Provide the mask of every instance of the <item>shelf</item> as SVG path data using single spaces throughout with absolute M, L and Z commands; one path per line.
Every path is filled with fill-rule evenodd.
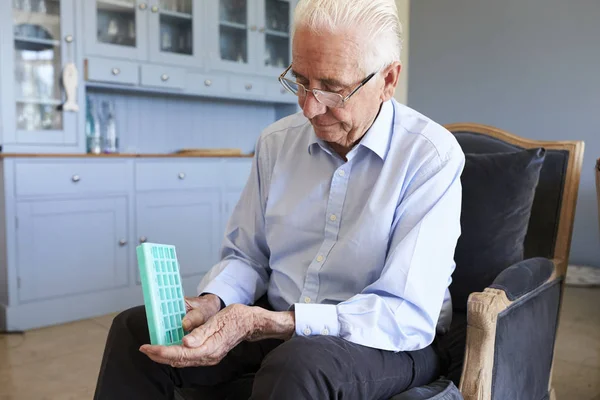
M 58 40 L 42 39 L 25 37 L 19 36 L 14 37 L 15 42 L 21 42 L 26 43 L 37 44 L 48 45 L 54 47 L 59 47 L 60 45 L 60 41 Z
M 97 0 L 97 9 L 103 11 L 133 13 L 135 12 L 135 4 L 130 3 L 125 1 L 115 0 Z
M 32 104 L 45 105 L 58 105 L 56 106 L 63 104 L 63 102 L 59 100 L 55 99 L 51 99 L 29 98 L 16 98 L 16 103 Z
M 188 20 L 192 20 L 193 18 L 191 14 L 178 12 L 171 11 L 165 10 L 161 10 L 160 13 L 162 15 L 180 19 Z
M 291 36 L 287 33 L 273 30 L 267 30 L 264 32 L 268 35 L 280 37 L 284 38 L 288 38 Z
M 247 26 L 243 24 L 226 21 L 220 21 L 220 25 L 223 26 L 238 29 L 246 30 L 247 28 Z
M 13 19 L 14 25 L 27 24 L 43 26 L 56 26 L 60 25 L 60 18 L 58 15 L 35 12 L 27 12 L 17 9 L 13 9 Z
M 130 153 L 100 154 L 75 154 L 71 153 L 65 154 L 54 154 L 32 153 L 0 153 L 0 158 L 251 158 L 255 155 L 253 153 L 247 154 L 241 154 L 237 155 L 212 153 L 189 155 L 190 154 L 167 153 L 148 154 Z

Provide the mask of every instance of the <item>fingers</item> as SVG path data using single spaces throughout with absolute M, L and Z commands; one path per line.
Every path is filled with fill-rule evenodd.
M 201 349 L 195 350 L 187 349 L 181 346 L 162 346 L 142 345 L 139 350 L 155 362 L 177 368 L 217 365 L 224 356 L 224 354 L 216 357 L 212 354 L 207 354 Z
M 184 336 L 183 340 L 183 344 L 187 347 L 192 348 L 197 348 L 203 345 L 209 337 L 213 335 L 215 332 L 216 319 L 212 318 L 204 325 L 197 327 L 191 331 L 188 335 Z
M 187 332 L 191 331 L 198 327 L 199 327 L 205 323 L 209 317 L 207 314 L 205 309 L 201 308 L 194 308 L 186 314 L 182 321 L 182 325 L 183 329 Z

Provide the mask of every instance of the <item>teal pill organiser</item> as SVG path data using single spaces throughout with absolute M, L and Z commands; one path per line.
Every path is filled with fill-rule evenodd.
M 151 243 L 142 243 L 136 249 L 148 326 L 152 345 L 168 345 L 181 344 L 184 333 L 182 326 L 182 320 L 186 313 L 184 296 L 176 253 L 175 246 Z

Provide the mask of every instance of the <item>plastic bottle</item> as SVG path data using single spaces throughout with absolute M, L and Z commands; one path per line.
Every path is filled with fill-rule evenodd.
M 86 122 L 85 126 L 87 146 L 87 152 L 93 154 L 100 154 L 102 150 L 100 127 L 98 116 L 95 108 L 95 104 L 94 100 L 87 96 L 86 101 Z
M 104 102 L 103 106 L 106 110 L 104 148 L 104 153 L 118 153 L 118 138 L 116 128 L 116 122 L 114 108 L 114 104 L 111 100 L 111 102 Z

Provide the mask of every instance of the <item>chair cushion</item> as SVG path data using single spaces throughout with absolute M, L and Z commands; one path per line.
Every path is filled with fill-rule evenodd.
M 452 294 L 454 310 L 466 311 L 468 296 L 473 292 L 479 292 L 491 284 L 501 271 L 524 259 L 524 244 L 539 176 L 545 157 L 545 149 L 538 148 L 511 152 L 480 154 L 465 153 L 466 160 L 461 179 L 463 191 L 461 222 L 462 233 L 458 241 L 455 253 L 456 268 L 450 289 Z

